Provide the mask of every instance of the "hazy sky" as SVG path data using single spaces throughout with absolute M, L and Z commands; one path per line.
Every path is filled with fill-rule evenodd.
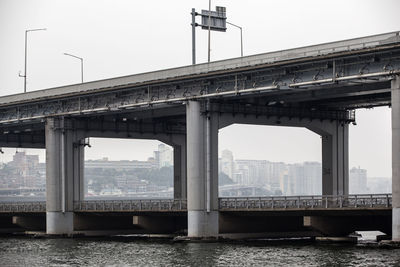
M 208 0 L 154 1 L 90 0 L 0 0 L 0 95 L 23 93 L 23 79 L 18 77 L 18 72 L 24 68 L 24 30 L 36 28 L 47 28 L 47 31 L 29 32 L 28 59 L 28 91 L 76 83 L 80 82 L 80 64 L 78 60 L 62 55 L 66 52 L 85 58 L 85 81 L 102 79 L 191 64 L 191 7 L 201 10 L 208 7 Z M 312 0 L 297 1 L 281 0 L 259 0 L 243 1 L 213 0 L 212 5 L 226 6 L 228 21 L 243 26 L 244 54 L 248 55 L 400 30 L 400 0 L 338 0 L 334 1 Z M 235 125 L 220 131 L 220 150 L 228 148 L 234 152 L 235 158 L 263 159 L 290 162 L 321 161 L 321 144 L 319 136 L 304 129 Z M 372 110 L 361 110 L 357 112 L 357 126 L 350 126 L 350 165 L 368 169 L 368 176 L 391 176 L 391 156 L 390 109 L 386 107 Z M 113 159 L 147 159 L 159 143 L 150 141 L 92 140 L 93 147 L 86 152 L 86 159 L 106 157 Z M 212 61 L 240 56 L 240 45 L 239 30 L 229 27 L 226 33 L 212 33 Z M 197 28 L 197 62 L 204 62 L 207 58 L 207 32 Z M 16 149 L 5 149 L 6 153 L 0 156 L 0 161 L 9 161 Z M 43 159 L 44 151 L 39 153 Z

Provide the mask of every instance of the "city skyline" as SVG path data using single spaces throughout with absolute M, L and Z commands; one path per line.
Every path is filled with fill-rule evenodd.
M 322 191 L 322 164 L 318 162 L 306 162 L 290 164 L 283 162 L 274 162 L 262 160 L 236 159 L 231 151 L 225 149 L 219 159 L 219 188 L 221 196 L 289 195 L 320 195 Z M 172 197 L 173 191 L 173 149 L 161 143 L 146 161 L 130 160 L 113 161 L 106 158 L 85 161 L 85 196 L 119 196 L 140 195 L 144 197 L 149 194 L 155 196 Z M 25 189 L 29 191 L 24 191 L 32 196 L 33 192 L 38 196 L 42 196 L 46 190 L 46 164 L 40 163 L 38 155 L 30 155 L 23 152 L 16 152 L 11 162 L 0 165 L 0 189 Z M 391 193 L 391 181 L 389 177 L 374 178 L 368 177 L 367 170 L 357 167 L 352 167 L 349 171 L 349 194 L 386 193 Z
M 137 158 L 117 159 L 106 156 L 101 155 L 97 157 L 93 158 L 85 158 L 85 162 L 98 161 L 147 161 L 155 157 L 155 153 L 158 149 L 154 149 L 151 153 L 145 155 L 141 158 Z M 38 156 L 38 163 L 45 163 L 45 157 L 37 153 L 31 153 L 42 149 L 25 149 L 11 148 L 16 152 L 13 154 L 11 154 L 11 159 L 5 158 L 0 158 L 0 163 L 5 164 L 12 162 L 15 155 L 21 152 L 29 156 Z M 301 164 L 309 162 L 316 162 L 321 164 L 321 161 L 317 161 L 309 160 L 292 162 L 282 161 L 277 161 L 271 160 L 267 158 L 249 158 L 235 157 L 235 160 L 242 160 L 247 161 L 245 160 L 256 161 L 265 161 L 277 163 L 291 164 L 295 165 L 296 164 Z M 161 142 L 155 141 L 159 144 L 151 147 L 166 147 L 166 150 L 169 154 L 166 159 L 167 161 L 172 163 L 172 164 L 168 166 L 173 166 L 173 152 L 172 147 Z M 218 158 L 221 159 L 224 151 L 230 151 L 234 155 L 236 154 L 228 149 L 222 149 L 220 153 Z M 350 166 L 349 171 L 353 168 L 359 168 L 364 167 L 359 165 L 357 166 Z M 386 177 L 384 176 L 369 176 L 372 177 Z

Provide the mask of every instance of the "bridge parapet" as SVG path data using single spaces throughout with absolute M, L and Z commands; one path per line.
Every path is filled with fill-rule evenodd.
M 234 210 L 238 211 L 257 210 L 269 210 L 302 209 L 341 209 L 345 208 L 352 209 L 377 208 L 391 208 L 392 202 L 392 196 L 389 194 L 373 194 L 369 195 L 357 195 L 323 196 L 293 196 L 271 197 L 261 197 L 239 198 L 219 198 L 219 211 L 229 211 Z
M 379 208 L 387 209 L 392 207 L 392 194 L 372 194 L 368 195 L 352 195 L 330 196 L 293 196 L 271 197 L 251 197 L 219 198 L 219 211 L 243 211 L 294 210 L 313 209 L 317 210 L 326 209 L 381 209 Z M 187 211 L 187 199 L 148 199 L 146 200 L 90 200 L 74 202 L 74 212 L 172 212 Z M 46 212 L 46 203 L 42 201 L 34 202 L 6 202 L 0 203 L 0 213 L 37 213 Z
M 39 213 L 46 212 L 46 202 L 42 201 L 38 202 L 38 201 L 34 202 L 6 202 L 0 203 L 0 213 Z
M 131 211 L 152 212 L 156 211 L 159 212 L 163 212 L 186 211 L 187 207 L 187 201 L 184 199 L 150 199 L 148 200 L 120 200 L 122 201 L 114 200 L 90 201 L 80 201 L 74 203 L 74 211 L 77 212 L 127 212 Z

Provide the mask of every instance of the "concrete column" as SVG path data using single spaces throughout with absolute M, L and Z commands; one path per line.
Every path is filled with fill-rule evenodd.
M 45 131 L 46 137 L 46 230 L 47 234 L 73 234 L 73 202 L 77 200 L 81 200 L 83 195 L 83 147 L 81 148 L 75 132 L 72 127 L 71 121 L 63 118 L 48 118 L 46 122 L 46 127 Z
M 321 134 L 322 142 L 322 195 L 345 195 L 349 193 L 349 188 L 348 145 L 348 125 L 340 122 L 329 122 L 329 126 L 324 129 L 323 133 L 319 132 Z
M 217 116 L 213 115 L 209 117 L 201 113 L 201 102 L 189 101 L 187 105 L 186 117 L 187 129 L 187 194 L 188 216 L 188 236 L 204 238 L 207 237 L 217 237 L 219 228 L 218 221 L 218 125 Z M 206 148 L 209 143 L 209 149 Z
M 73 149 L 73 183 L 74 201 L 82 201 L 84 198 L 85 191 L 84 184 L 84 151 L 85 151 L 84 146 L 84 138 L 80 141 L 74 142 Z
M 396 75 L 391 84 L 391 97 L 392 119 L 392 241 L 400 241 L 400 77 Z
M 177 145 L 173 145 L 174 155 L 174 199 L 186 199 L 187 197 L 186 173 L 186 142 L 183 143 L 185 144 Z

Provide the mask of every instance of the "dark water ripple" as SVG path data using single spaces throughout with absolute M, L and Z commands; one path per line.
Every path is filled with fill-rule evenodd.
M 0 266 L 400 266 L 400 250 L 371 248 L 352 245 L 312 244 L 264 243 L 175 243 L 164 241 L 97 239 L 35 239 L 24 237 L 0 237 Z

